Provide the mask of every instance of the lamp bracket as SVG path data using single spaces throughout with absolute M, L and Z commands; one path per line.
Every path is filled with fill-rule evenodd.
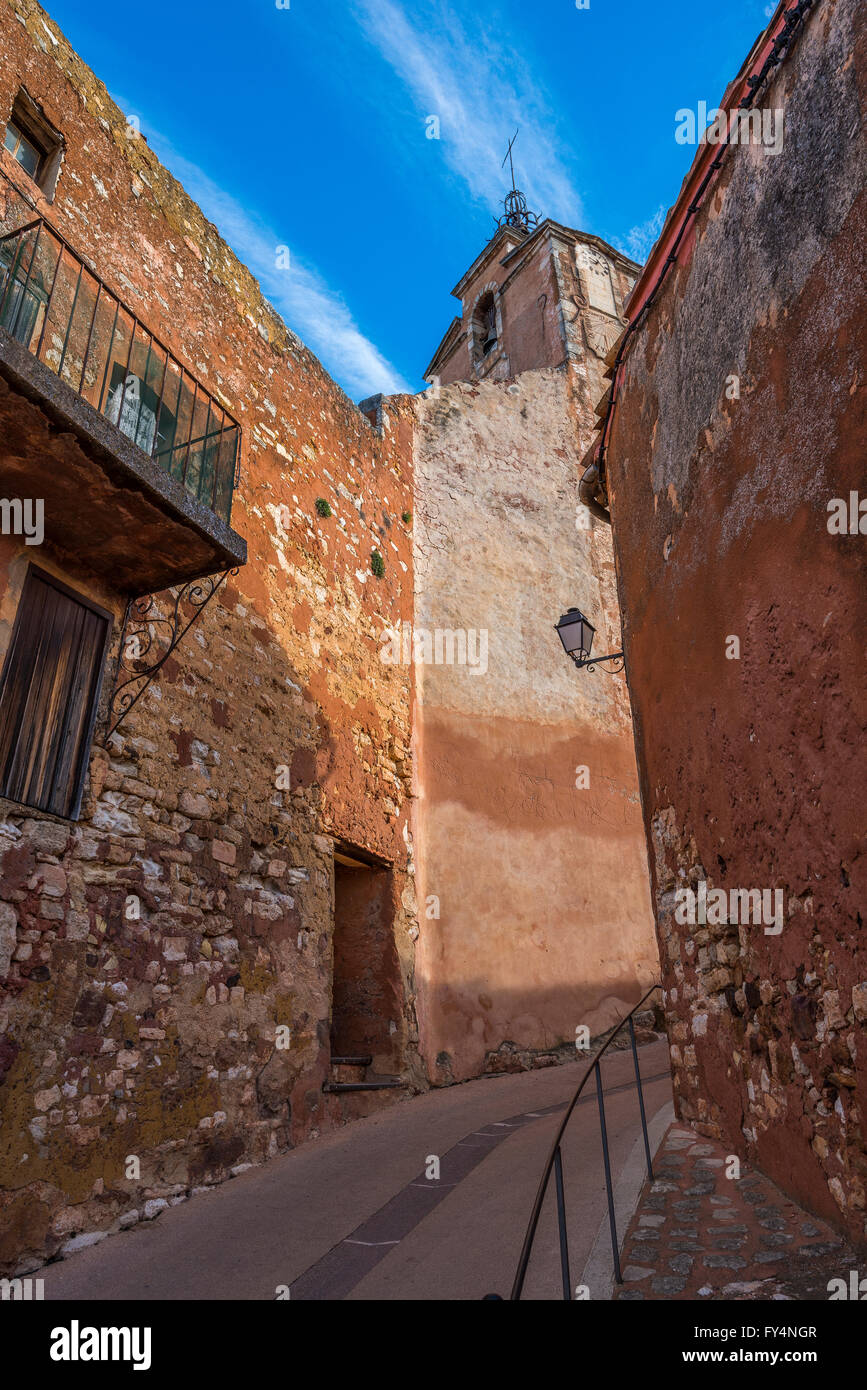
M 623 671 L 625 667 L 625 659 L 623 651 L 593 658 L 584 656 L 580 653 L 572 654 L 572 659 L 577 668 L 586 668 L 592 673 L 600 663 L 612 661 L 620 663 L 605 671 L 606 674 L 615 674 Z

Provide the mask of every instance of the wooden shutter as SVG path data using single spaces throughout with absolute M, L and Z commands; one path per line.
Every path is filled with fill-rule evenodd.
M 0 680 L 0 796 L 67 818 L 76 818 L 78 814 L 112 617 L 46 574 L 32 566 L 27 572 L 10 645 Z

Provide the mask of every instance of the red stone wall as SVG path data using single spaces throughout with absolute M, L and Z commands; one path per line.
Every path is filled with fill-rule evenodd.
M 393 864 L 397 971 L 389 1033 L 403 1075 L 415 1075 L 412 952 L 413 895 L 407 852 L 411 691 L 406 670 L 379 662 L 379 632 L 412 613 L 411 537 L 400 516 L 411 507 L 411 422 L 404 402 L 389 402 L 380 429 L 374 429 L 262 299 L 254 280 L 141 139 L 129 139 L 125 117 L 32 0 L 3 1 L 0 28 L 0 118 L 23 84 L 66 138 L 55 201 L 35 205 L 241 423 L 244 435 L 242 478 L 231 523 L 247 539 L 249 563 L 223 588 L 106 748 L 103 705 L 81 820 L 71 825 L 0 802 L 0 1263 L 42 1259 L 80 1236 L 134 1221 L 340 1120 L 340 1103 L 320 1091 L 328 1072 L 335 835 Z M 79 556 L 60 556 L 5 539 L 0 565 L 0 650 L 7 644 L 25 561 L 35 559 L 120 612 L 125 595 L 105 593 L 88 575 L 86 535 Z M 0 178 L 0 220 L 14 228 L 33 215 Z M 24 190 L 28 180 L 4 150 L 0 166 Z M 374 547 L 385 557 L 384 579 L 370 572 Z M 290 1027 L 290 1049 L 274 1047 L 279 1024 Z M 334 515 L 323 520 L 314 504 L 327 498 Z M 140 1178 L 127 1177 L 128 1157 L 139 1159 Z
M 863 7 L 851 0 L 820 3 L 762 103 L 785 111 L 785 145 L 777 156 L 753 147 L 731 149 L 673 269 L 628 353 L 607 457 L 624 634 L 679 1113 L 754 1162 L 798 1200 L 865 1239 L 867 1063 L 867 970 L 864 769 L 865 725 L 864 634 L 867 629 L 867 537 L 829 530 L 833 500 L 865 495 L 865 166 L 857 131 L 864 118 L 867 57 Z M 781 932 L 763 924 L 677 921 L 678 891 L 704 881 L 710 889 L 779 889 L 785 904 Z

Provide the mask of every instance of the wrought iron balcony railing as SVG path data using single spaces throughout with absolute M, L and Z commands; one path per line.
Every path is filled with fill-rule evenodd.
M 0 325 L 212 511 L 228 524 L 240 458 L 240 426 L 85 263 L 61 236 L 41 218 L 0 237 Z

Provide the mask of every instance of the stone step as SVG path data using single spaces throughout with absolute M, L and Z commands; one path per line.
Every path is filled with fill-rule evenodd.
M 342 1058 L 338 1059 L 332 1058 L 331 1071 L 329 1081 L 335 1084 L 361 1083 L 367 1078 L 369 1062 L 366 1058 L 347 1059 Z
M 381 1078 L 381 1079 L 347 1082 L 330 1082 L 326 1081 L 323 1085 L 323 1092 L 340 1093 L 368 1091 L 377 1091 L 404 1087 L 407 1083 L 397 1078 Z

